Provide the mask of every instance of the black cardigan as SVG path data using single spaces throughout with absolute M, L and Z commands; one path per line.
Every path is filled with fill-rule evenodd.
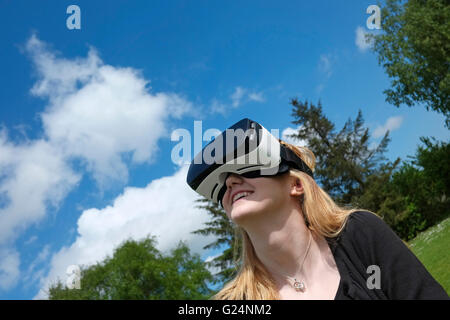
M 369 212 L 359 211 L 350 215 L 343 230 L 337 238 L 327 238 L 331 250 L 334 256 L 341 278 L 338 290 L 336 294 L 335 300 L 350 299 L 450 299 L 442 287 L 429 273 L 422 264 L 385 222 L 377 216 Z M 378 266 L 380 271 L 380 287 L 370 289 L 366 282 L 370 276 L 369 284 L 377 284 L 373 281 L 374 271 L 367 268 L 372 265 Z

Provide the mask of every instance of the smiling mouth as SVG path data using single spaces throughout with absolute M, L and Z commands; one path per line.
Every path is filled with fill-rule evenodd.
M 232 204 L 233 204 L 237 201 L 238 201 L 243 198 L 245 198 L 254 192 L 250 192 L 244 191 L 245 192 L 240 192 L 235 195 L 232 200 Z

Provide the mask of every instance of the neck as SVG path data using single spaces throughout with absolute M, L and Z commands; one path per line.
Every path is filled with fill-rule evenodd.
M 325 239 L 321 239 L 315 236 L 307 227 L 305 223 L 301 212 L 299 208 L 290 208 L 290 209 L 278 211 L 274 214 L 263 214 L 257 219 L 252 219 L 251 225 L 242 226 L 247 232 L 253 245 L 257 256 L 266 268 L 279 283 L 288 282 L 288 278 L 306 279 L 314 277 L 315 268 L 323 258 L 322 254 L 324 246 L 327 246 Z M 311 240 L 309 251 L 308 250 L 308 242 Z

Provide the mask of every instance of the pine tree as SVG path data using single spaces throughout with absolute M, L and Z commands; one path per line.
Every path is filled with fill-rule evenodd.
M 334 200 L 343 205 L 352 204 L 362 206 L 366 205 L 357 200 L 366 192 L 368 178 L 374 174 L 390 176 L 399 160 L 395 161 L 391 166 L 385 166 L 389 163 L 383 155 L 386 151 L 390 140 L 388 130 L 379 144 L 374 149 L 369 146 L 369 129 L 364 127 L 362 112 L 358 112 L 355 120 L 348 119 L 341 130 L 337 132 L 333 123 L 323 114 L 320 100 L 317 106 L 307 101 L 301 102 L 293 98 L 291 102 L 292 108 L 293 123 L 299 126 L 298 132 L 290 136 L 303 141 L 316 157 L 315 179 L 318 183 Z M 377 209 L 373 207 L 365 209 Z

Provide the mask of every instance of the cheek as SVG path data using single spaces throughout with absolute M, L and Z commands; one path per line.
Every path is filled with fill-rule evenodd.
M 258 184 L 255 189 L 255 192 L 252 196 L 253 204 L 253 208 L 257 210 L 264 210 L 266 209 L 271 210 L 275 210 L 279 208 L 285 203 L 287 199 L 284 191 L 283 187 L 278 184 L 271 181 L 265 181 Z
M 268 180 L 269 181 L 266 180 L 258 186 L 257 193 L 258 198 L 263 199 L 271 200 L 271 202 L 277 202 L 282 201 L 286 199 L 286 193 L 284 187 L 284 186 L 279 184 L 274 181 Z
M 229 219 L 238 217 L 245 214 L 267 211 L 275 211 L 286 204 L 289 197 L 284 184 L 280 183 L 269 178 L 257 178 L 249 180 L 254 192 L 247 203 L 234 207 L 231 205 L 224 205 L 224 211 Z

